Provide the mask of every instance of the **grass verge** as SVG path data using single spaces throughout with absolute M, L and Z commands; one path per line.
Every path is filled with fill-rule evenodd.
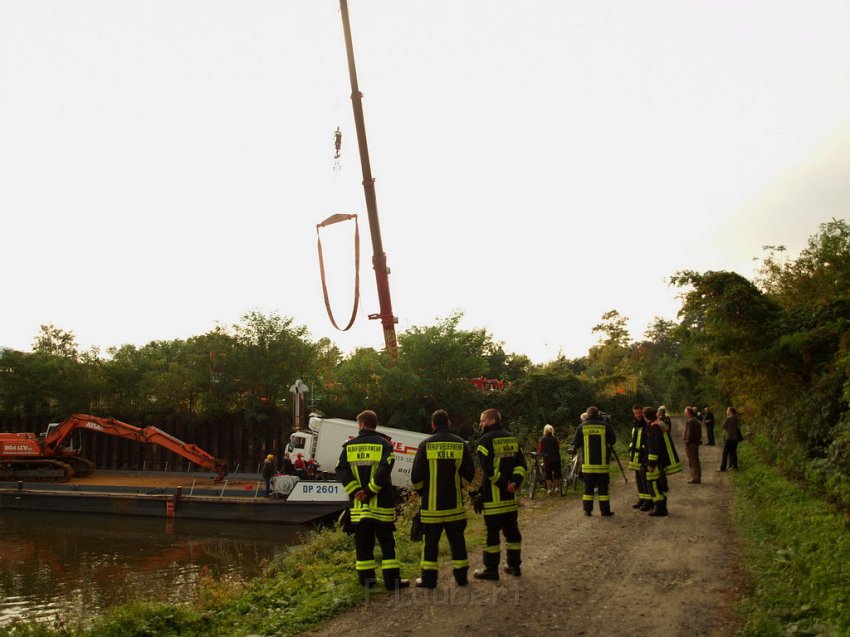
M 738 450 L 745 470 L 733 473 L 734 499 L 733 516 L 744 541 L 744 565 L 750 581 L 750 595 L 739 604 L 739 611 L 744 621 L 740 635 L 850 635 L 850 536 L 845 518 L 830 505 L 783 476 L 775 467 L 764 464 L 750 445 L 742 445 Z

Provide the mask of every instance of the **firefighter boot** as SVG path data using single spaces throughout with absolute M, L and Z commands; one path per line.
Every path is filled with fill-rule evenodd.
M 406 588 L 410 586 L 410 580 L 403 578 L 397 578 L 387 583 L 385 580 L 385 587 L 389 590 L 398 590 Z
M 437 581 L 438 571 L 430 569 L 422 571 L 421 577 L 417 578 L 415 581 L 415 587 L 419 588 L 434 589 L 437 585 Z
M 649 513 L 649 517 L 663 517 L 668 515 L 666 501 L 662 501 L 656 502 L 654 510 Z
M 476 570 L 473 575 L 475 579 L 488 580 L 499 580 L 499 573 L 497 569 L 493 568 L 483 568 L 485 569 Z
M 646 499 L 648 500 L 644 500 L 642 507 L 641 506 L 640 511 L 645 512 L 651 511 L 655 508 L 655 503 L 650 499 Z
M 506 552 L 506 560 L 507 564 L 503 569 L 504 573 L 517 577 L 521 577 L 521 570 L 520 565 L 522 561 L 521 558 L 521 549 L 515 548 L 508 548 Z
M 495 544 L 490 547 L 485 547 L 483 554 L 483 569 L 477 570 L 472 574 L 475 579 L 492 580 L 499 580 L 499 570 L 500 552 L 497 539 Z
M 383 571 L 384 586 L 388 590 L 399 590 L 410 586 L 410 581 L 400 577 L 399 568 L 392 568 L 386 569 L 386 567 Z
M 375 571 L 373 569 L 369 570 L 361 570 L 357 572 L 360 585 L 366 588 L 371 588 L 377 585 L 377 580 L 375 575 Z
M 463 568 L 459 568 L 453 569 L 453 574 L 455 581 L 457 585 L 462 587 L 468 585 L 468 566 Z

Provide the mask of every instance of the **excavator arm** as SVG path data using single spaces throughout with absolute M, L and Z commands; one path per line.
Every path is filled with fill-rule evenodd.
M 75 430 L 85 429 L 134 441 L 140 443 L 156 444 L 173 452 L 206 469 L 217 473 L 216 482 L 220 481 L 227 473 L 227 462 L 214 457 L 193 443 L 186 443 L 153 426 L 139 428 L 112 418 L 102 418 L 84 414 L 74 414 L 47 433 L 42 443 L 45 449 L 55 453 Z

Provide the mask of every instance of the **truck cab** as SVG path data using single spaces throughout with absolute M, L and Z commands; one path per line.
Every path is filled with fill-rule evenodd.
M 301 452 L 305 461 L 311 458 L 315 458 L 316 444 L 317 437 L 314 433 L 310 431 L 299 430 L 292 433 L 286 448 L 286 451 L 293 455 Z

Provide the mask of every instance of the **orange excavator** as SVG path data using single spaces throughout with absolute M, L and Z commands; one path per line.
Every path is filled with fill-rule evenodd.
M 80 450 L 65 445 L 73 432 L 83 429 L 144 443 L 156 444 L 173 452 L 210 471 L 217 472 L 216 482 L 220 482 L 227 473 L 227 461 L 217 459 L 196 445 L 182 441 L 153 426 L 139 428 L 111 418 L 102 418 L 84 414 L 74 414 L 60 424 L 50 424 L 45 433 L 0 433 L 0 481 L 21 480 L 51 482 L 65 482 L 74 476 L 83 477 L 93 474 L 95 467 L 94 463 L 80 455 Z

